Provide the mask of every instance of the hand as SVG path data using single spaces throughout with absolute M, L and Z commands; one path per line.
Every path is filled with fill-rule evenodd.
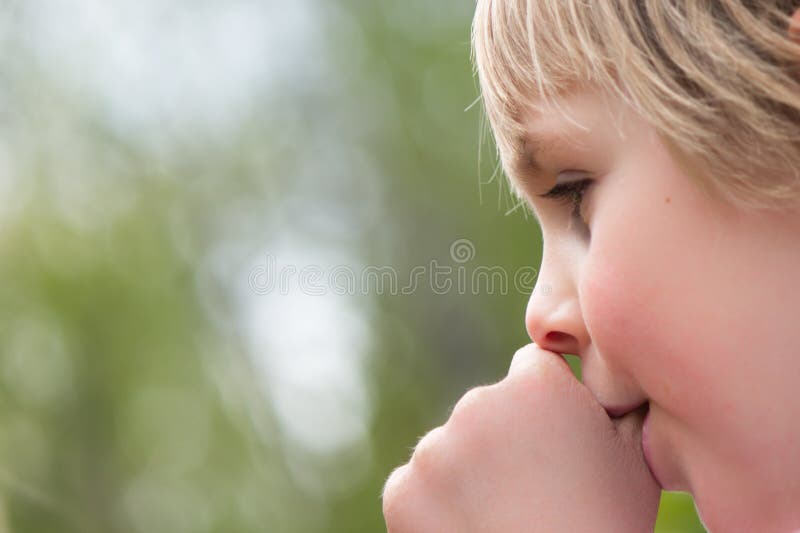
M 429 432 L 417 445 L 409 463 L 395 470 L 384 486 L 383 510 L 389 533 L 552 532 L 653 532 L 661 490 L 648 471 L 641 449 L 641 417 L 628 416 L 616 421 L 611 419 L 590 391 L 574 377 L 562 356 L 530 344 L 516 352 L 507 377 L 495 384 L 471 389 L 457 403 L 447 423 Z

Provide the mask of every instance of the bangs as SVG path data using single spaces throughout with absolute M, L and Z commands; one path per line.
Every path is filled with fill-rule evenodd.
M 609 53 L 600 36 L 608 33 L 609 28 L 598 28 L 597 21 L 609 19 L 601 13 L 605 8 L 597 3 L 592 4 L 572 0 L 553 2 L 487 0 L 479 1 L 473 24 L 473 53 L 481 88 L 485 111 L 489 119 L 504 166 L 521 150 L 521 138 L 524 132 L 522 122 L 525 111 L 556 106 L 556 97 L 565 93 L 575 86 L 589 83 L 606 90 L 620 93 Z

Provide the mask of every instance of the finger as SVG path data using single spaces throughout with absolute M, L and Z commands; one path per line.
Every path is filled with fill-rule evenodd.
M 385 484 L 383 496 L 383 513 L 388 533 L 460 533 L 466 530 L 458 514 L 452 507 L 453 500 L 452 491 L 447 491 L 445 487 L 433 487 L 427 479 L 416 471 L 416 467 L 410 463 L 394 470 Z
M 390 475 L 384 485 L 382 493 L 382 498 L 386 503 L 387 496 L 391 497 L 402 491 L 407 477 L 409 473 L 409 464 L 405 464 L 396 468 Z
M 515 376 L 519 376 L 538 371 L 543 367 L 552 366 L 559 370 L 565 370 L 571 373 L 570 368 L 564 357 L 556 353 L 544 350 L 534 343 L 531 343 L 519 349 L 513 356 L 509 370 L 509 377 Z
M 414 507 L 411 503 L 415 495 L 411 484 L 411 468 L 409 464 L 404 464 L 394 470 L 385 483 L 382 496 L 382 509 L 388 533 L 404 533 L 413 530 L 415 519 L 413 513 Z

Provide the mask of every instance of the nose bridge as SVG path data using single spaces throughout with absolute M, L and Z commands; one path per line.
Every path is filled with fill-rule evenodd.
M 542 348 L 561 353 L 579 354 L 588 339 L 581 312 L 577 286 L 576 258 L 572 258 L 562 247 L 550 247 L 545 244 L 539 277 L 530 298 L 526 312 L 526 328 L 531 339 Z

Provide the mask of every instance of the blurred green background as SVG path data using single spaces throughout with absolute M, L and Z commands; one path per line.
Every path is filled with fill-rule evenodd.
M 380 509 L 381 486 L 392 469 L 406 460 L 419 436 L 445 420 L 450 407 L 468 387 L 502 378 L 515 349 L 525 343 L 526 290 L 441 290 L 424 282 L 414 291 L 379 290 L 386 270 L 375 272 L 374 286 L 348 288 L 349 274 L 373 264 L 393 268 L 404 286 L 416 266 L 466 267 L 501 266 L 510 271 L 539 265 L 540 235 L 534 222 L 516 207 L 496 169 L 493 147 L 484 137 L 468 46 L 473 2 L 446 0 L 292 0 L 1 0 L 0 5 L 0 525 L 0 532 L 371 532 L 384 530 Z M 702 531 L 687 495 L 664 496 L 657 531 Z M 342 273 L 340 285 L 317 288 L 307 267 Z M 269 276 L 286 272 L 285 284 Z

